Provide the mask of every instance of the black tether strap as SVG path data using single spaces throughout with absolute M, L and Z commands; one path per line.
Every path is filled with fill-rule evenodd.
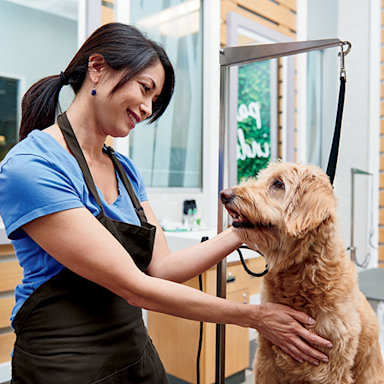
M 246 249 L 250 249 L 249 247 L 242 245 L 244 246 L 240 246 L 237 250 L 238 253 L 242 264 L 246 272 L 250 275 L 256 277 L 261 277 L 268 273 L 268 264 L 266 264 L 265 269 L 263 272 L 259 273 L 254 272 L 249 269 L 246 264 L 241 251 L 240 250 L 241 248 Z M 264 257 L 260 252 L 257 253 L 259 253 Z
M 336 170 L 339 147 L 342 119 L 344 105 L 345 93 L 345 86 L 346 80 L 344 76 L 340 76 L 340 86 L 338 104 L 336 119 L 335 128 L 333 138 L 332 145 L 329 157 L 326 173 L 329 177 L 332 185 L 334 180 Z

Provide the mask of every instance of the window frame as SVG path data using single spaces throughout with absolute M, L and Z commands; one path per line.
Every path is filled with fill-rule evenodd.
M 183 200 L 196 199 L 198 213 L 207 228 L 217 228 L 217 216 L 218 162 L 217 158 L 218 150 L 219 104 L 219 89 L 220 85 L 219 76 L 220 23 L 220 0 L 213 0 L 207 1 L 201 0 L 203 44 L 203 54 L 202 116 L 202 186 L 198 188 L 179 188 L 167 187 L 161 188 L 147 187 L 148 196 L 152 207 L 158 219 L 168 219 L 181 223 Z M 115 21 L 130 23 L 130 0 L 115 0 L 115 5 L 118 12 L 115 12 Z M 128 137 L 115 139 L 114 143 L 115 149 L 126 155 L 129 155 L 129 135 Z M 211 53 L 217 51 L 217 56 Z M 124 9 L 124 14 L 119 10 Z

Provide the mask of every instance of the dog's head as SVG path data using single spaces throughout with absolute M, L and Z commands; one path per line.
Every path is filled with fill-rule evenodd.
M 257 249 L 266 254 L 291 247 L 303 240 L 321 226 L 335 222 L 336 200 L 328 176 L 319 168 L 315 166 L 280 162 L 273 162 L 265 170 L 261 171 L 257 180 L 250 180 L 221 192 L 221 199 L 227 210 L 233 219 L 233 226 L 237 229 L 241 240 L 251 248 Z

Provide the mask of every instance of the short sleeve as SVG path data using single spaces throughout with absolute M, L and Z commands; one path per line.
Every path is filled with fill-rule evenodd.
M 76 189 L 69 176 L 49 162 L 48 160 L 41 156 L 28 154 L 12 156 L 0 165 L 0 214 L 4 223 L 8 237 L 13 240 L 26 236 L 21 227 L 25 224 L 37 218 L 50 214 L 61 211 L 85 206 L 81 200 L 79 193 Z

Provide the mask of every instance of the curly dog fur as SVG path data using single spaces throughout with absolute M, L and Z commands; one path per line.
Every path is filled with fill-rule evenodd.
M 261 292 L 261 302 L 273 302 L 287 305 L 304 312 L 316 319 L 316 324 L 307 328 L 332 342 L 334 347 L 329 350 L 318 348 L 328 355 L 330 363 L 322 363 L 318 366 L 297 362 L 260 335 L 254 366 L 255 383 L 260 384 L 384 384 L 384 365 L 380 350 L 376 315 L 358 287 L 356 268 L 348 257 L 337 229 L 336 200 L 328 176 L 317 166 L 277 162 L 261 172 L 257 180 L 250 180 L 222 192 L 222 200 L 233 219 L 241 240 L 251 248 L 259 251 L 265 256 L 270 272 L 264 277 Z

